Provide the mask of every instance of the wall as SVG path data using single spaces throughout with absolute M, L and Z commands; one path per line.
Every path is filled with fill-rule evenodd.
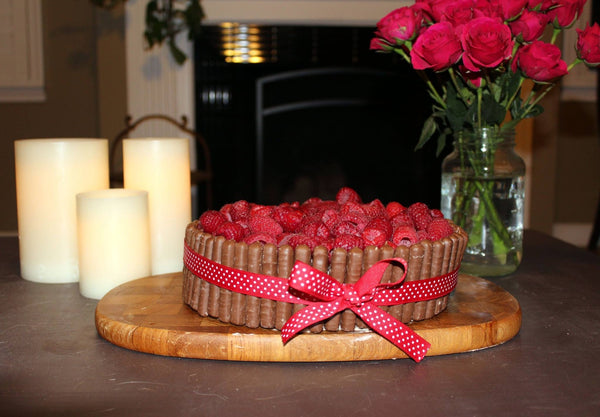
M 105 86 L 117 86 L 111 92 L 99 91 L 99 71 L 104 75 L 116 72 L 123 76 L 124 71 L 123 50 L 118 48 L 116 64 L 108 65 L 111 58 L 102 55 L 103 66 L 110 71 L 100 71 L 97 64 L 96 23 L 98 12 L 89 1 L 75 0 L 43 0 L 42 7 L 44 69 L 46 101 L 37 103 L 0 103 L 0 188 L 0 231 L 9 233 L 17 230 L 16 200 L 13 140 L 22 138 L 51 137 L 107 137 L 116 118 L 113 114 L 119 114 L 121 125 L 125 113 L 124 82 L 119 86 L 119 78 L 103 81 Z M 108 56 L 108 50 L 104 44 L 102 50 Z

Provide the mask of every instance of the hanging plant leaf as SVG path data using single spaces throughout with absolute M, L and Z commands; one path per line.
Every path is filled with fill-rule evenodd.
M 176 44 L 176 37 L 182 32 L 187 30 L 187 39 L 193 41 L 201 32 L 202 26 L 202 22 L 205 16 L 200 0 L 188 0 L 184 1 L 168 0 L 161 1 L 155 0 L 149 0 L 146 6 L 145 24 L 146 26 L 143 35 L 150 49 L 156 46 L 160 46 L 166 41 L 170 52 L 175 61 L 181 65 L 187 60 L 187 56 Z M 105 9 L 111 9 L 118 5 L 126 2 L 128 0 L 90 0 L 92 4 Z

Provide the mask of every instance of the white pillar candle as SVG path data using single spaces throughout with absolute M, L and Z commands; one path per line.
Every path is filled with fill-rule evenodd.
M 76 218 L 76 194 L 85 191 L 108 188 L 109 184 L 108 151 L 108 141 L 104 139 L 25 139 L 15 141 L 15 161 L 18 223 L 21 275 L 26 280 L 45 283 L 77 282 L 79 277 L 78 264 Z
M 150 242 L 147 192 L 139 190 L 113 189 L 106 189 L 77 194 L 77 218 L 80 276 L 79 283 L 80 292 L 83 296 L 94 299 L 100 299 L 113 288 L 131 280 L 151 275 Z
M 181 271 L 183 266 L 183 240 L 186 226 L 191 220 L 191 200 L 189 143 L 187 138 L 133 138 L 123 140 L 124 187 L 128 189 L 148 190 L 152 262 L 152 275 Z

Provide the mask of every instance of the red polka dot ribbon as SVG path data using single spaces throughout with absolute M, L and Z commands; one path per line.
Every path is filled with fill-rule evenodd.
M 198 254 L 185 243 L 184 256 L 184 264 L 193 274 L 210 283 L 235 292 L 273 300 L 308 305 L 291 317 L 282 328 L 282 339 L 285 343 L 303 329 L 326 319 L 343 310 L 350 309 L 372 329 L 395 345 L 418 363 L 423 359 L 431 345 L 406 325 L 378 307 L 382 305 L 393 305 L 430 300 L 450 294 L 457 284 L 458 269 L 447 274 L 418 281 L 402 282 L 406 276 L 407 262 L 400 258 L 385 259 L 376 263 L 354 284 L 341 284 L 330 276 L 300 261 L 296 262 L 288 279 L 248 272 L 224 266 Z M 393 263 L 403 265 L 404 275 L 394 283 L 379 283 L 386 268 Z

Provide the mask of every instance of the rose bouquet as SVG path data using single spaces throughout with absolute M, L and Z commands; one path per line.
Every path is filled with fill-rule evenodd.
M 577 58 L 567 66 L 555 41 L 563 30 L 572 26 L 582 13 L 586 0 L 418 0 L 412 5 L 394 10 L 379 21 L 370 49 L 399 54 L 423 79 L 433 103 L 431 115 L 426 119 L 416 146 L 417 150 L 435 135 L 439 154 L 443 150 L 449 135 L 454 137 L 455 151 L 469 176 L 454 187 L 452 193 L 458 196 L 450 213 L 444 212 L 464 229 L 469 221 L 470 246 L 490 246 L 494 255 L 506 258 L 510 252 L 520 258 L 520 231 L 507 230 L 507 223 L 498 212 L 494 195 L 495 185 L 483 179 L 494 179 L 494 157 L 505 133 L 512 131 L 521 120 L 539 115 L 543 110 L 539 102 L 572 67 L 582 62 L 591 67 L 600 65 L 600 26 L 587 24 L 584 30 L 578 30 Z M 484 152 L 478 152 L 465 146 L 469 132 L 485 132 Z

